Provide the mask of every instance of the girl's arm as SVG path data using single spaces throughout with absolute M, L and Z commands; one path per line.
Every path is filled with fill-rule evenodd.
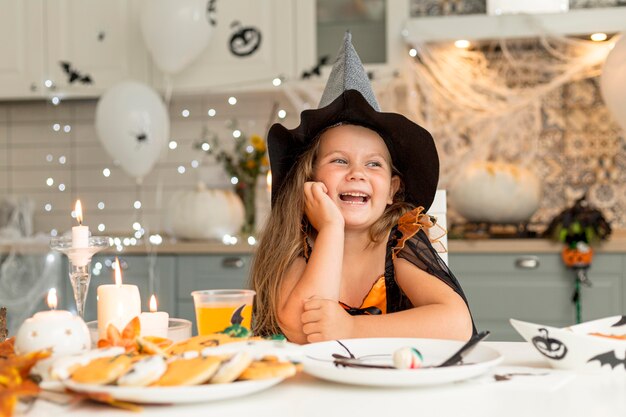
M 420 269 L 406 260 L 398 258 L 394 260 L 397 283 L 415 306 L 409 310 L 378 316 L 355 316 L 351 337 L 419 337 L 466 340 L 472 336 L 472 320 L 466 304 L 458 294 L 444 282 Z
M 279 324 L 285 335 L 289 340 L 298 343 L 306 343 L 307 339 L 303 332 L 301 318 L 305 301 L 314 296 L 318 296 L 325 299 L 338 300 L 341 280 L 344 243 L 344 223 L 342 214 L 334 203 L 326 193 L 326 188 L 322 182 L 307 182 L 304 187 L 305 199 L 305 211 L 308 219 L 318 232 L 315 241 L 315 248 L 312 252 L 307 264 L 302 257 L 295 261 L 290 267 L 281 284 L 280 297 L 278 303 L 278 316 Z

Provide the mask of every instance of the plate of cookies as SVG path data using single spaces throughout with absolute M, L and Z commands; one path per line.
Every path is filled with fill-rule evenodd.
M 412 386 L 428 386 L 456 382 L 476 377 L 487 372 L 499 364 L 502 358 L 499 352 L 483 344 L 478 344 L 464 356 L 460 363 L 449 366 L 439 366 L 463 345 L 462 341 L 412 338 L 370 338 L 366 339 L 350 339 L 321 342 L 303 346 L 303 371 L 318 378 L 340 383 L 369 386 L 405 387 Z
M 279 383 L 297 372 L 297 367 L 289 358 L 298 355 L 289 342 L 250 338 L 235 338 L 221 333 L 203 336 L 196 336 L 163 349 L 139 343 L 139 349 L 102 348 L 90 351 L 86 359 L 80 356 L 67 358 L 52 365 L 51 374 L 59 379 L 70 391 L 107 394 L 116 400 L 147 404 L 177 404 L 220 400 L 242 396 L 263 390 Z

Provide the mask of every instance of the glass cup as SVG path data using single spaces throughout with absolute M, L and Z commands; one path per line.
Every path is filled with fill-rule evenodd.
M 236 289 L 221 289 L 219 290 L 209 290 L 195 291 L 191 293 L 193 298 L 197 321 L 198 335 L 205 335 L 223 331 L 231 326 L 240 325 L 250 331 L 251 325 L 253 299 L 256 293 L 252 290 Z

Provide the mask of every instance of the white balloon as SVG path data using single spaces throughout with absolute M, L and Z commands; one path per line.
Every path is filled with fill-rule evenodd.
M 157 66 L 165 73 L 174 74 L 179 72 L 188 66 L 191 62 L 197 58 L 206 47 L 210 39 L 212 28 L 211 24 L 208 20 L 207 9 L 207 0 L 144 0 L 141 12 L 141 27 L 144 40 Z
M 621 36 L 608 55 L 603 67 L 602 73 L 600 79 L 601 93 L 608 108 L 622 128 L 626 131 L 626 36 Z
M 156 92 L 146 85 L 132 81 L 126 81 L 112 87 L 99 99 L 96 110 L 96 131 L 103 146 L 113 159 L 118 161 L 125 172 L 139 180 L 151 170 L 165 148 L 169 134 L 169 118 L 167 109 Z

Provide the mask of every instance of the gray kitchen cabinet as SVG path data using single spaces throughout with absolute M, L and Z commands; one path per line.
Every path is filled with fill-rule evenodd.
M 490 340 L 507 341 L 522 340 L 509 323 L 510 318 L 561 327 L 574 324 L 576 316 L 574 303 L 572 301 L 575 280 L 574 272 L 565 268 L 558 253 L 534 254 L 519 254 L 451 253 L 450 258 L 450 266 L 466 293 L 477 327 L 491 331 Z M 593 264 L 588 274 L 594 286 L 582 290 L 582 321 L 623 313 L 624 299 L 624 254 L 597 254 L 594 259 Z
M 230 289 L 247 288 L 252 254 L 243 254 L 195 255 L 183 255 L 177 256 L 176 274 L 177 280 L 177 289 L 176 296 L 177 302 L 176 317 L 184 318 L 193 321 L 193 334 L 197 333 L 194 307 L 191 292 L 196 290 L 219 289 Z
M 158 310 L 168 312 L 171 317 L 175 317 L 176 305 L 176 257 L 169 255 L 159 255 L 154 258 L 144 255 L 128 255 L 120 254 L 119 258 L 122 266 L 122 278 L 123 284 L 138 285 L 141 298 L 142 311 L 149 311 L 149 299 L 152 294 L 156 294 L 158 305 Z M 114 284 L 113 270 L 108 266 L 115 259 L 115 255 L 96 255 L 92 263 L 92 274 L 85 306 L 85 322 L 97 320 L 97 287 L 104 284 Z M 75 310 L 71 286 L 67 277 L 67 283 L 65 299 L 72 300 L 69 305 Z M 93 267 L 98 261 L 103 265 L 101 271 L 97 276 L 93 271 Z M 154 266 L 150 265 L 154 262 Z

